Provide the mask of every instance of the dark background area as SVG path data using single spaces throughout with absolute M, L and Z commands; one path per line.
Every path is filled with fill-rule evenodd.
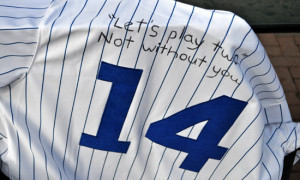
M 178 0 L 178 1 L 197 6 L 203 8 L 208 9 L 225 10 L 233 12 L 247 21 L 257 33 L 262 32 L 300 32 L 300 0 Z
M 0 171 L 0 180 L 9 180 L 4 174 Z

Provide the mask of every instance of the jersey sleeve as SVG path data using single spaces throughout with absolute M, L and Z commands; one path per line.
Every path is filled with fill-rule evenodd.
M 249 44 L 250 49 L 243 49 L 242 58 L 235 63 L 239 66 L 242 75 L 241 86 L 244 82 L 245 86 L 251 87 L 252 93 L 249 98 L 249 100 L 259 101 L 265 121 L 264 139 L 265 153 L 264 157 L 262 161 L 265 166 L 273 166 L 271 161 L 269 159 L 275 159 L 279 165 L 283 165 L 284 156 L 296 150 L 300 147 L 300 141 L 299 137 L 300 133 L 300 124 L 292 121 L 292 119 L 282 86 L 269 58 L 263 46 L 253 30 L 251 33 L 252 40 Z M 250 26 L 244 21 L 246 26 Z
M 252 29 L 249 34 L 249 38 L 246 42 L 247 44 L 240 49 L 236 56 L 235 61 L 235 65 L 239 67 L 239 69 L 241 76 L 241 80 L 235 93 L 236 95 L 247 96 L 249 102 L 259 102 L 265 112 L 270 111 L 275 112 L 274 108 L 281 106 L 282 114 L 283 118 L 283 122 L 292 122 L 289 110 L 283 89 L 273 66 L 262 44 Z M 266 120 L 265 124 L 281 123 L 282 121 L 279 115 L 278 117 L 273 117 Z M 240 26 L 248 26 L 251 28 L 242 18 L 239 17 L 239 22 L 243 24 Z M 242 93 L 246 89 L 251 89 L 251 93 L 246 95 Z
M 45 13 L 50 5 L 51 1 L 50 0 L 42 1 L 33 0 L 29 1 L 24 1 L 18 0 L 14 1 L 4 0 L 0 2 L 0 88 L 6 86 L 14 81 L 23 77 L 29 69 L 34 59 L 35 55 L 36 48 L 38 44 L 38 39 L 39 25 Z

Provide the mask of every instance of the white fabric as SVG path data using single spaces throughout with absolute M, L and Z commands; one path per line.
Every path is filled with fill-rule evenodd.
M 168 0 L 155 1 L 151 0 L 88 0 L 84 1 L 68 0 L 57 0 L 53 2 L 36 3 L 3 1 L 0 5 L 0 12 L 10 12 L 9 16 L 24 17 L 20 19 L 0 17 L 0 86 L 1 134 L 6 137 L 0 140 L 2 171 L 12 179 L 243 179 L 280 179 L 282 171 L 284 156 L 299 147 L 299 125 L 292 121 L 282 87 L 265 51 L 255 34 L 244 20 L 230 12 L 207 10 Z M 158 144 L 145 137 L 150 124 L 164 119 L 195 105 L 215 99 L 224 95 L 248 103 L 233 125 L 220 141 L 219 146 L 229 149 L 221 159 L 209 159 L 199 172 L 189 171 L 179 167 L 188 154 Z M 106 106 L 112 85 L 110 82 L 97 80 L 97 74 L 102 61 L 119 66 L 144 70 L 120 133 L 119 141 L 126 141 L 131 143 L 126 154 L 95 149 L 79 145 L 82 133 L 96 135 Z M 203 127 L 192 130 L 192 136 L 196 140 Z M 182 132 L 181 137 L 189 134 Z

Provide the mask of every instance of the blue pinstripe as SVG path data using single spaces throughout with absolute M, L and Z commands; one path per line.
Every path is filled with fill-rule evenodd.
M 103 166 L 102 166 L 100 175 L 100 179 L 102 179 L 103 170 L 104 170 Z M 104 162 L 106 162 L 108 153 L 107 152 L 104 160 Z M 89 161 L 92 161 L 92 158 L 95 150 L 93 148 L 92 157 L 91 155 L 91 160 Z
M 26 72 L 25 81 L 25 121 L 28 134 L 29 138 L 29 145 L 31 152 L 33 160 L 33 179 L 35 180 L 35 158 L 34 154 L 32 150 L 31 135 L 28 125 L 28 115 L 27 117 L 28 113 L 27 115 L 28 111 L 28 104 L 27 93 L 28 93 L 27 89 L 28 85 L 27 78 L 27 74 Z
M 266 93 L 275 92 L 279 90 L 281 86 L 279 85 L 277 89 L 275 90 L 270 91 L 272 90 L 269 91 L 261 91 L 255 94 L 258 95 L 262 93 Z
M 251 97 L 248 99 L 248 101 L 253 97 L 255 90 L 256 87 L 263 85 L 269 85 L 273 83 L 276 79 L 277 76 L 275 72 L 275 74 L 274 78 L 271 82 L 267 83 L 261 83 L 254 86 Z
M 107 1 L 108 0 L 105 0 L 103 4 L 100 9 L 96 15 L 90 22 L 88 31 L 85 44 L 84 49 L 82 55 L 81 61 L 80 63 L 80 67 L 77 80 L 76 87 L 75 95 L 73 101 L 72 109 L 70 117 L 70 121 L 71 121 L 73 112 L 73 110 L 76 100 L 77 91 L 79 84 L 81 72 L 83 62 L 87 46 L 90 32 L 91 28 L 91 26 L 93 22 L 98 16 L 102 10 Z M 74 175 L 74 179 L 76 179 L 76 176 L 78 164 L 80 150 L 81 146 L 80 145 L 78 150 L 76 163 Z M 85 130 L 85 126 L 86 124 L 85 122 L 83 130 L 84 128 Z
M 19 179 L 22 179 L 20 178 L 21 176 L 21 154 L 20 156 L 21 152 L 21 149 L 19 139 L 19 134 L 17 128 L 16 130 L 17 139 L 18 147 L 18 151 L 19 167 Z M 15 127 L 14 115 L 13 115 L 12 100 L 12 96 L 11 87 L 9 84 L 8 88 L 9 86 L 9 92 L 10 102 L 10 106 L 12 121 L 12 122 Z
M 22 69 L 30 69 L 27 67 L 18 67 L 20 68 L 16 68 L 6 72 L 2 73 L 0 73 L 0 76 L 4 75 L 17 70 Z
M 13 42 L 9 43 L 0 43 L 0 45 L 9 45 L 22 44 L 27 44 L 25 45 L 30 44 L 35 44 L 38 42 Z
M 33 55 L 8 55 L 0 57 L 0 59 L 3 59 L 9 57 L 33 57 Z
M 256 67 L 260 65 L 264 62 L 266 56 L 266 52 L 264 52 L 264 56 L 262 60 L 257 64 L 249 67 L 247 68 L 243 75 L 245 76 L 247 74 L 248 70 L 249 70 Z
M 283 149 L 283 151 L 285 151 L 283 145 L 284 144 L 289 140 L 292 134 L 295 130 L 296 127 L 294 127 L 291 132 L 287 138 L 281 145 L 281 146 Z
M 15 19 L 40 19 L 44 17 L 45 16 L 36 17 L 30 16 L 24 17 L 20 17 L 6 16 L 0 16 L 0 18 L 4 18 Z
M 43 92 L 45 77 L 46 68 L 48 53 L 49 45 L 51 40 L 52 32 L 54 25 L 58 18 L 60 17 L 66 6 L 67 2 L 66 1 L 59 15 L 53 22 L 51 26 L 49 37 L 46 48 L 44 63 L 43 75 L 42 82 L 41 94 L 40 101 L 40 122 L 39 133 L 39 137 L 40 143 L 42 147 L 44 152 L 45 162 L 46 171 L 48 179 L 49 179 L 48 171 L 47 166 L 47 159 L 45 149 L 41 140 L 40 131 L 41 133 L 42 116 L 41 117 L 42 111 L 42 106 Z M 53 145 L 52 143 L 51 150 L 52 157 L 56 165 L 57 165 L 56 161 L 54 160 L 53 153 Z M 61 173 L 58 167 L 59 172 L 61 177 Z M 53 127 L 53 131 L 54 133 L 54 129 Z M 55 122 L 54 123 L 55 125 Z
M 39 27 L 27 27 L 23 28 L 18 28 L 4 29 L 0 29 L 0 31 L 7 31 L 20 30 L 30 30 L 39 29 Z
M 39 10 L 46 9 L 49 7 L 23 7 L 19 6 L 5 5 L 0 5 L 0 7 L 5 7 L 14 8 L 25 9 L 29 9 L 34 10 L 32 9 Z
M 281 99 L 285 97 L 284 93 L 283 91 L 282 96 L 278 97 L 262 98 L 258 100 L 261 100 L 259 101 L 270 99 L 276 100 L 277 99 Z
M 262 163 L 263 167 L 264 167 L 268 174 L 270 178 L 270 180 L 271 180 L 271 175 L 269 171 L 263 162 Z
M 261 59 L 263 60 L 259 62 L 259 63 L 248 68 L 246 70 L 243 74 L 242 80 L 241 81 L 239 85 L 237 86 L 234 92 L 236 91 L 236 90 L 240 85 L 241 84 L 242 84 L 243 81 L 245 76 L 246 76 L 246 74 L 248 71 L 249 70 L 258 66 L 264 62 L 266 56 L 266 52 L 265 51 L 263 59 Z M 251 98 L 248 99 L 248 101 L 252 98 L 254 91 L 251 92 L 253 92 Z M 242 61 L 241 62 L 242 64 Z M 255 87 L 254 88 L 255 90 Z
M 270 82 L 268 83 L 264 83 L 256 84 L 253 89 L 254 89 L 259 86 L 263 85 L 267 85 L 272 84 L 275 80 L 277 76 L 275 73 L 274 79 Z
M 261 163 L 263 156 L 263 152 L 259 161 L 253 168 L 252 170 L 251 168 L 251 171 L 247 173 L 247 175 L 241 179 L 245 179 L 257 166 Z
M 238 161 L 230 170 L 225 176 L 224 179 L 228 178 L 227 177 L 233 170 L 241 161 L 242 160 L 243 160 L 246 155 L 250 152 L 250 150 L 254 149 L 253 148 L 259 141 L 261 139 L 265 129 L 265 127 L 264 127 L 259 137 L 256 141 L 246 152 Z
M 272 65 L 270 61 L 269 62 L 269 67 L 266 73 L 258 75 L 253 76 L 249 81 L 250 84 L 251 82 L 254 78 L 263 76 L 269 73 L 271 69 Z
M 268 116 L 266 110 L 266 108 L 264 108 L 265 116 L 266 116 L 267 124 L 270 124 L 269 119 L 268 121 Z
M 88 172 L 87 179 L 88 180 L 89 178 L 91 166 L 94 154 L 95 151 L 92 152 L 91 160 L 89 164 Z

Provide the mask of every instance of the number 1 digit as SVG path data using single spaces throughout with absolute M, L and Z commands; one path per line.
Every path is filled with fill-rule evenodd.
M 128 111 L 133 98 L 141 76 L 142 74 L 142 70 L 132 69 L 117 66 L 102 62 L 100 70 L 97 79 L 112 82 L 111 90 L 103 114 L 98 131 L 96 137 L 85 133 L 82 133 L 80 145 L 96 149 L 107 151 L 117 152 L 122 153 L 126 153 L 129 147 L 130 142 L 124 142 L 118 140 Z

